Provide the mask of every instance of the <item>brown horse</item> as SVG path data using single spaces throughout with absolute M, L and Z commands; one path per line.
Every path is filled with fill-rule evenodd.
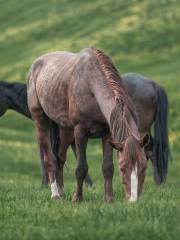
M 147 158 L 151 160 L 153 164 L 154 174 L 155 183 L 160 184 L 165 182 L 168 170 L 168 161 L 170 153 L 169 146 L 167 126 L 168 100 L 165 90 L 160 86 L 152 80 L 140 74 L 132 73 L 122 74 L 122 79 L 127 88 L 136 107 L 138 117 L 139 129 L 142 135 L 146 132 L 149 132 L 150 138 L 149 144 L 145 147 L 145 151 Z M 27 89 L 26 84 L 21 83 L 13 82 L 0 81 L 0 117 L 4 115 L 6 111 L 10 109 L 20 113 L 27 117 L 31 119 L 31 115 L 28 108 L 27 103 Z M 53 152 L 57 158 L 58 167 L 60 165 L 58 157 L 58 153 L 60 145 L 59 131 L 59 127 L 56 123 L 52 123 L 51 130 L 51 140 Z M 44 164 L 44 155 L 42 151 L 40 151 L 41 162 L 42 170 L 42 184 L 47 186 L 48 180 L 47 173 Z M 92 180 L 88 174 L 85 179 L 86 184 L 92 186 Z M 151 132 L 151 126 L 154 122 L 154 137 L 152 137 Z M 75 154 L 75 146 L 74 141 L 71 146 Z M 62 138 L 60 142 L 65 142 Z M 88 135 L 90 138 L 95 136 Z
M 145 175 L 146 163 L 146 159 L 143 147 L 148 135 L 140 136 L 137 125 L 137 119 L 135 109 L 130 97 L 117 70 L 109 57 L 100 50 L 93 48 L 86 48 L 78 54 L 63 52 L 54 52 L 42 56 L 35 61 L 30 69 L 28 85 L 28 103 L 31 114 L 34 119 L 40 148 L 44 149 L 45 158 L 45 162 L 51 186 L 52 198 L 59 198 L 63 191 L 63 172 L 64 156 L 62 156 L 61 149 L 67 149 L 72 141 L 74 135 L 77 158 L 77 166 L 76 171 L 77 187 L 73 197 L 74 202 L 82 199 L 82 193 L 83 181 L 87 173 L 88 169 L 86 158 L 86 148 L 89 134 L 93 132 L 96 135 L 104 133 L 103 142 L 105 146 L 110 140 L 107 125 L 109 127 L 112 139 L 111 144 L 122 153 L 120 167 L 125 188 L 126 196 L 132 201 L 136 201 L 141 191 Z M 59 152 L 59 158 L 62 164 L 61 168 L 60 181 L 57 180 L 56 163 L 55 158 L 53 154 L 50 142 L 50 126 L 52 120 L 64 129 L 60 132 L 66 140 L 63 145 Z M 103 172 L 105 180 L 105 198 L 108 202 L 112 200 L 112 186 L 113 164 L 110 158 L 104 158 L 103 165 Z
M 168 99 L 165 90 L 160 86 L 152 80 L 140 74 L 132 73 L 122 74 L 122 79 L 135 105 L 137 112 L 138 120 L 139 118 L 138 125 L 139 130 L 142 136 L 148 131 L 150 137 L 149 142 L 145 147 L 145 151 L 147 159 L 151 159 L 153 165 L 154 179 L 157 184 L 165 183 L 168 170 L 168 162 L 170 154 L 169 146 L 168 133 L 167 121 L 168 115 Z M 59 161 L 58 155 L 59 147 L 62 147 L 62 152 L 64 147 L 60 145 L 67 140 L 63 140 L 63 134 L 61 134 L 61 140 L 59 137 L 59 126 L 54 124 L 52 130 L 52 139 L 54 152 Z M 106 144 L 107 148 L 108 148 L 105 152 L 104 157 L 112 158 L 112 151 L 111 147 Z M 98 135 L 94 135 L 94 129 L 91 129 L 89 136 L 89 138 L 102 137 L 104 136 L 104 132 Z M 154 135 L 152 138 L 151 129 L 153 123 L 154 125 Z M 88 175 L 86 178 L 86 182 L 92 182 L 91 178 Z M 75 146 L 74 141 L 71 145 L 75 154 Z M 58 161 L 58 167 L 61 163 Z M 44 182 L 48 182 L 47 178 Z M 119 155 L 119 161 L 121 156 Z
M 165 90 L 160 86 L 156 83 L 143 75 L 132 73 L 122 75 L 122 79 L 128 90 L 136 107 L 139 119 L 138 124 L 139 130 L 141 135 L 143 135 L 147 132 L 149 132 L 150 139 L 148 143 L 145 147 L 145 151 L 147 159 L 151 159 L 153 167 L 154 173 L 154 179 L 157 184 L 161 184 L 165 182 L 168 170 L 168 161 L 170 153 L 169 146 L 167 126 L 168 99 Z M 112 161 L 113 155 L 112 147 L 108 143 L 103 141 L 103 155 L 104 161 L 103 168 L 103 172 L 105 175 L 109 173 L 108 168 L 108 164 Z M 63 149 L 63 144 L 66 140 L 63 137 L 63 133 L 61 133 L 61 137 L 59 138 L 58 125 L 56 131 L 55 129 L 54 136 L 56 140 L 55 155 L 59 155 L 57 153 L 60 147 L 62 152 L 66 155 L 66 149 Z M 104 133 L 103 131 L 101 136 L 94 135 L 94 130 L 90 128 L 89 138 L 96 137 L 102 137 Z M 154 122 L 154 135 L 152 138 L 151 131 L 151 127 Z M 74 141 L 73 141 L 72 147 L 75 153 Z M 119 154 L 119 162 L 121 162 L 121 154 Z M 108 202 L 108 195 L 106 199 Z M 59 162 L 58 166 L 61 164 Z M 111 167 L 113 168 L 113 164 Z

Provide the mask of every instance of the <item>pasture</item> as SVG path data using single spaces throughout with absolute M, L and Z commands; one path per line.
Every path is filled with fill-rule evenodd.
M 169 172 L 166 185 L 160 187 L 154 186 L 151 163 L 149 161 L 143 192 L 139 201 L 134 204 L 128 203 L 125 199 L 120 178 L 115 153 L 114 157 L 115 171 L 113 182 L 115 196 L 112 204 L 108 204 L 103 201 L 103 179 L 101 171 L 101 165 L 102 153 L 100 140 L 91 140 L 88 145 L 88 155 L 89 170 L 94 182 L 93 188 L 84 187 L 84 201 L 80 203 L 72 203 L 71 199 L 75 186 L 74 170 L 75 166 L 75 159 L 70 149 L 68 153 L 67 167 L 65 167 L 65 197 L 60 201 L 51 201 L 50 196 L 50 190 L 41 187 L 40 165 L 34 127 L 31 121 L 16 113 L 10 111 L 0 119 L 0 240 L 19 239 L 85 239 L 143 239 L 180 239 L 180 161 L 179 157 L 180 151 L 180 65 L 180 32 L 179 28 L 180 18 L 180 5 L 178 0 L 125 0 L 84 1 L 62 0 L 37 1 L 33 0 L 20 1 L 16 0 L 0 1 L 1 8 L 0 17 L 0 79 L 11 81 L 18 81 L 25 82 L 29 67 L 34 59 L 45 52 L 57 50 L 78 51 L 84 47 L 93 45 L 104 49 L 111 57 L 121 73 L 130 72 L 137 72 L 150 77 L 165 87 L 169 98 L 169 136 L 173 161 L 169 166 Z

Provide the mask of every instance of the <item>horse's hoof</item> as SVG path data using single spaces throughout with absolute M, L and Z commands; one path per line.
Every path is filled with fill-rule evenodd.
M 82 196 L 78 196 L 75 192 L 72 198 L 72 202 L 81 202 L 83 200 Z
M 58 187 L 58 192 L 61 198 L 62 196 L 63 198 L 64 192 L 64 188 L 59 186 Z
M 129 200 L 129 202 L 133 203 L 137 202 L 138 199 L 137 198 L 133 198 L 131 197 L 127 200 Z
M 56 200 L 60 200 L 61 198 L 61 196 L 59 195 L 51 195 L 51 199 Z
M 138 201 L 136 200 L 129 200 L 130 203 L 136 203 Z
M 88 176 L 87 175 L 84 181 L 86 185 L 86 186 L 91 187 L 93 186 L 93 182 L 91 178 Z
M 104 196 L 104 201 L 108 203 L 112 203 L 113 201 L 113 197 L 111 196 L 106 196 L 105 198 Z

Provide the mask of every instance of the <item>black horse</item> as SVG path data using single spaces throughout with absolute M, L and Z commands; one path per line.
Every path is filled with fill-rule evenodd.
M 150 133 L 150 141 L 146 148 L 146 152 L 147 158 L 151 159 L 154 167 L 154 172 L 155 182 L 158 184 L 165 182 L 168 169 L 168 158 L 170 154 L 168 136 L 167 122 L 168 110 L 168 99 L 165 90 L 155 82 L 139 74 L 132 73 L 122 75 L 124 83 L 128 89 L 131 96 L 138 110 L 138 114 L 140 121 L 139 126 L 140 130 L 145 131 L 150 131 L 152 125 L 154 122 L 154 138 Z M 4 115 L 7 110 L 13 110 L 25 116 L 30 119 L 32 119 L 31 115 L 28 108 L 27 101 L 27 89 L 26 84 L 20 83 L 12 83 L 4 81 L 0 81 L 0 117 Z M 53 149 L 54 154 L 57 156 L 57 151 L 58 153 L 60 139 L 59 138 L 59 128 L 56 123 L 52 123 L 51 130 L 51 142 Z M 42 184 L 47 186 L 48 182 L 48 178 L 44 166 L 44 154 L 40 149 L 40 155 L 42 171 Z M 86 183 L 91 186 L 93 182 L 88 174 L 86 178 Z M 147 103 L 154 105 L 153 110 L 147 108 Z M 161 176 L 159 179 L 157 176 L 157 171 L 161 172 Z M 72 148 L 75 154 L 75 147 L 72 143 Z M 147 122 L 147 116 L 151 116 Z

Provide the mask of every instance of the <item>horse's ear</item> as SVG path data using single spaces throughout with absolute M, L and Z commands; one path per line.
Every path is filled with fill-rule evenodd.
M 140 144 L 143 148 L 144 147 L 148 145 L 150 141 L 150 137 L 148 132 L 144 134 L 144 135 L 140 140 Z
M 119 151 L 122 151 L 123 149 L 123 145 L 125 144 L 122 143 L 113 141 L 110 137 L 108 141 L 110 145 L 114 148 Z

